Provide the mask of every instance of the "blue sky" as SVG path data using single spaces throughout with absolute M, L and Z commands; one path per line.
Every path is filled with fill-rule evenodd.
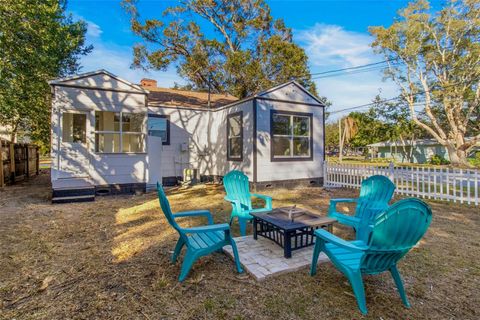
M 393 0 L 379 1 L 375 0 L 351 1 L 342 0 L 282 1 L 267 1 L 275 18 L 283 18 L 288 26 L 294 29 L 294 40 L 306 50 L 312 73 L 382 61 L 383 57 L 374 54 L 369 46 L 372 39 L 368 33 L 368 26 L 390 25 L 399 9 L 406 6 L 407 1 Z M 69 0 L 68 10 L 77 19 L 84 19 L 88 24 L 87 43 L 94 46 L 93 52 L 81 60 L 84 72 L 99 69 L 105 69 L 130 81 L 138 83 L 142 77 L 155 78 L 161 87 L 171 87 L 175 82 L 185 83 L 177 74 L 173 66 L 167 72 L 146 72 L 139 70 L 132 70 L 130 66 L 132 59 L 132 44 L 142 41 L 130 31 L 129 18 L 120 5 L 120 0 Z M 372 71 L 363 73 L 315 80 L 319 94 L 326 96 L 333 102 L 332 111 L 363 104 L 369 103 L 380 90 L 382 95 L 387 98 L 398 95 L 394 84 L 382 81 L 381 71 Z M 176 1 L 166 1 L 154 0 L 144 1 L 140 0 L 140 14 L 144 17 L 160 17 L 161 13 L 166 7 L 176 5 Z

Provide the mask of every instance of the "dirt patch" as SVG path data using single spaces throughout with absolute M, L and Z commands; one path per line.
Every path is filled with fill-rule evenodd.
M 159 319 L 164 318 L 187 319 L 316 319 L 327 318 L 340 319 L 365 318 L 359 313 L 350 287 L 345 277 L 328 263 L 320 266 L 316 277 L 309 277 L 307 268 L 296 273 L 284 275 L 258 283 L 249 277 L 237 275 L 231 260 L 223 254 L 214 254 L 196 263 L 187 281 L 182 284 L 178 284 L 179 265 L 173 265 L 168 261 L 178 235 L 169 226 L 159 209 L 155 195 L 97 197 L 96 202 L 54 205 L 49 204 L 49 176 L 44 174 L 34 180 L 0 191 L 0 318 L 11 319 Z M 399 265 L 412 306 L 411 310 L 404 308 L 389 274 L 365 277 L 365 283 L 370 319 L 478 319 L 480 300 L 479 231 L 480 209 L 442 202 L 430 202 L 434 212 L 432 227 L 418 247 L 411 251 Z M 211 210 L 216 222 L 227 222 L 231 206 L 223 200 L 224 193 L 222 187 L 201 185 L 191 188 L 167 192 L 174 211 L 205 208 Z M 274 206 L 297 205 L 325 214 L 329 199 L 335 197 L 350 197 L 356 195 L 356 190 L 341 190 L 329 191 L 317 188 L 291 190 L 279 189 L 266 192 L 274 197 Z M 336 228 L 335 233 L 350 239 L 354 234 L 347 229 Z M 196 225 L 206 221 L 183 218 L 182 225 Z M 236 223 L 233 228 L 234 235 L 240 234 Z

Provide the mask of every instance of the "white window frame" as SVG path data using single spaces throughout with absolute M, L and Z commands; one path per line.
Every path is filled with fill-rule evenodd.
M 119 131 L 110 131 L 94 130 L 94 147 L 95 153 L 102 154 L 146 154 L 146 147 L 147 143 L 146 140 L 147 136 L 145 131 L 146 129 L 146 125 L 147 113 L 141 112 L 119 111 L 99 110 L 95 110 L 95 112 L 112 112 L 115 114 L 119 114 Z M 107 152 L 97 151 L 96 138 L 96 134 L 119 134 L 119 152 Z M 123 131 L 123 113 L 130 114 L 143 114 L 144 118 L 142 124 L 142 132 L 137 132 Z M 128 135 L 143 135 L 143 151 L 135 152 L 123 152 L 123 134 Z M 96 115 L 94 114 L 95 123 L 93 128 L 96 128 Z
M 282 161 L 309 161 L 313 160 L 313 114 L 311 113 L 294 112 L 275 110 L 271 110 L 271 126 L 270 130 L 271 136 L 271 162 Z M 284 116 L 290 118 L 289 124 L 290 128 L 290 134 L 286 135 L 280 134 L 274 134 L 273 130 L 274 120 L 274 116 Z M 281 137 L 288 138 L 290 143 L 290 155 L 287 156 L 283 155 L 282 156 L 274 155 L 274 137 Z M 294 138 L 308 138 L 309 144 L 309 154 L 305 156 L 295 155 L 293 153 L 293 144 Z M 307 118 L 309 122 L 308 136 L 302 136 L 294 135 L 293 119 L 294 117 L 303 118 Z

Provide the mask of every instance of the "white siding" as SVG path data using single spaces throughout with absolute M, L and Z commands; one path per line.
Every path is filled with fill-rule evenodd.
M 323 177 L 324 144 L 323 129 L 323 107 L 315 106 L 311 106 L 273 101 L 265 101 L 259 100 L 257 103 L 257 132 L 258 136 L 257 145 L 257 182 L 270 181 L 276 181 L 296 179 L 302 179 Z M 313 142 L 313 160 L 309 161 L 297 161 L 271 162 L 270 112 L 271 109 L 292 112 L 312 113 L 313 127 L 312 126 Z
M 94 131 L 95 111 L 133 112 L 148 112 L 145 103 L 145 95 L 140 93 L 130 93 L 92 89 L 65 87 L 56 85 L 54 89 L 54 95 L 52 113 L 52 181 L 70 176 L 67 171 L 83 170 L 95 185 L 123 183 L 145 183 L 148 177 L 147 153 L 132 154 L 107 154 L 95 153 L 95 138 Z M 71 111 L 82 111 L 87 113 L 87 142 L 85 151 L 74 147 L 70 150 L 61 144 L 61 113 Z M 70 153 L 72 158 L 82 155 L 87 158 L 89 165 L 84 166 L 74 161 L 68 160 L 61 156 L 64 152 Z M 86 79 L 79 79 L 85 82 Z M 146 127 L 144 133 L 146 134 Z
M 270 92 L 267 91 L 267 93 L 260 95 L 263 97 L 272 99 L 301 102 L 312 104 L 319 104 L 313 97 L 306 93 L 303 89 L 299 87 L 294 83 L 290 83 Z
M 233 169 L 240 169 L 253 178 L 252 148 L 253 127 L 252 108 L 251 100 L 230 108 L 216 111 L 174 108 L 149 107 L 149 114 L 168 115 L 170 122 L 170 145 L 163 145 L 161 152 L 161 171 L 163 177 L 182 176 L 184 168 L 191 168 L 198 169 L 200 175 L 223 175 Z M 227 114 L 243 111 L 243 131 L 244 135 L 243 162 L 226 161 L 226 120 Z M 188 146 L 187 150 L 183 147 L 184 143 Z

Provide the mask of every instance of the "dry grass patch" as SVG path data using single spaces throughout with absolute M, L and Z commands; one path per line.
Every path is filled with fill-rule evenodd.
M 431 202 L 434 213 L 433 225 L 424 239 L 400 264 L 399 268 L 404 277 L 406 288 L 413 307 L 409 310 L 403 307 L 392 280 L 388 274 L 366 277 L 365 282 L 369 315 L 365 318 L 358 312 L 348 281 L 328 263 L 320 266 L 317 276 L 309 277 L 307 268 L 299 272 L 284 275 L 258 283 L 248 276 L 240 276 L 235 273 L 233 262 L 223 254 L 215 254 L 199 260 L 185 283 L 178 284 L 179 265 L 171 265 L 169 258 L 177 237 L 161 213 L 154 193 L 137 196 L 100 197 L 93 203 L 58 205 L 49 204 L 48 175 L 43 175 L 34 181 L 0 190 L 0 318 L 11 319 L 160 319 L 164 318 L 187 319 L 316 319 L 324 318 L 341 319 L 363 318 L 381 319 L 478 319 L 480 302 L 479 231 L 480 209 L 441 202 Z M 173 210 L 210 209 L 216 222 L 228 222 L 230 205 L 223 200 L 224 193 L 222 187 L 200 185 L 192 188 L 170 190 L 168 194 Z M 274 206 L 298 205 L 325 215 L 331 197 L 348 197 L 356 194 L 356 190 L 341 190 L 329 191 L 318 188 L 292 190 L 278 189 L 265 192 L 274 197 Z M 350 239 L 354 234 L 347 229 L 336 228 L 334 232 Z M 196 225 L 206 221 L 186 218 L 181 221 L 182 225 Z M 233 228 L 234 235 L 240 234 L 236 223 Z

